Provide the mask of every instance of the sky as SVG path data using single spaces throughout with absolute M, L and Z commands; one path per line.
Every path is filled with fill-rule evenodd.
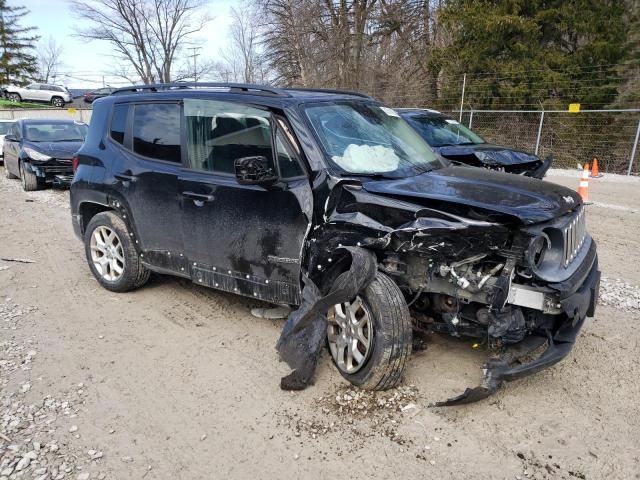
M 22 19 L 23 26 L 36 26 L 43 42 L 51 36 L 64 48 L 61 58 L 62 64 L 55 82 L 70 88 L 95 88 L 103 85 L 103 76 L 105 84 L 117 86 L 129 83 L 113 75 L 118 70 L 117 61 L 112 57 L 113 51 L 107 42 L 97 41 L 88 42 L 73 35 L 77 28 L 82 27 L 82 23 L 74 14 L 67 0 L 10 0 L 6 3 L 12 6 L 26 6 L 31 12 Z M 228 43 L 228 32 L 231 21 L 230 8 L 236 3 L 232 0 L 210 0 L 205 8 L 213 19 L 202 32 L 193 36 L 192 40 L 202 47 L 198 61 L 207 59 L 215 60 Z

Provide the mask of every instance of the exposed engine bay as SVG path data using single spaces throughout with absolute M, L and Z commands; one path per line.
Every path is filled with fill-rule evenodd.
M 438 405 L 455 405 L 479 400 L 495 392 L 505 380 L 511 380 L 540 370 L 562 359 L 570 350 L 585 317 L 593 315 L 599 280 L 595 245 L 585 228 L 584 206 L 578 205 L 547 221 L 524 225 L 506 221 L 508 216 L 471 208 L 462 209 L 454 205 L 444 209 L 417 206 L 406 199 L 374 197 L 358 186 L 345 185 L 337 188 L 338 194 L 327 201 L 324 224 L 311 235 L 310 269 L 319 282 L 333 251 L 344 246 L 358 246 L 375 252 L 380 270 L 393 279 L 403 292 L 411 313 L 414 330 L 477 339 L 477 343 L 487 348 L 490 358 L 485 366 L 484 384 Z M 519 366 L 522 358 L 546 344 L 546 350 L 538 359 L 523 367 Z

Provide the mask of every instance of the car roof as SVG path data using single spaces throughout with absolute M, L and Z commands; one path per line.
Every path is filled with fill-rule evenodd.
M 235 101 L 242 99 L 248 102 L 273 106 L 280 106 L 292 103 L 301 103 L 312 101 L 356 99 L 363 100 L 375 100 L 371 97 L 357 92 L 327 89 L 291 88 L 287 87 L 283 88 L 250 84 L 222 83 L 174 83 L 170 84 L 144 85 L 121 88 L 116 90 L 107 98 L 115 101 L 126 100 L 140 100 L 144 101 L 156 99 L 178 100 L 187 97 L 194 97 L 211 96 Z
M 19 119 L 14 121 L 29 125 L 48 124 L 69 124 L 86 125 L 85 123 L 81 122 L 71 119 Z

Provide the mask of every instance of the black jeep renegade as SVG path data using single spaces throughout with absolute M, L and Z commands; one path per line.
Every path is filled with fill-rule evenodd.
M 309 280 L 326 290 L 336 278 L 346 246 L 362 249 L 375 257 L 377 275 L 359 294 L 322 312 L 327 320 L 327 342 L 335 364 L 345 378 L 365 388 L 388 388 L 398 383 L 411 350 L 413 331 L 429 331 L 476 338 L 498 356 L 489 359 L 483 384 L 446 403 L 470 402 L 493 392 L 502 383 L 542 369 L 567 356 L 586 317 L 594 314 L 599 282 L 596 247 L 585 227 L 585 209 L 577 193 L 547 182 L 487 170 L 448 166 L 395 111 L 362 94 L 322 90 L 284 89 L 238 84 L 168 84 L 125 88 L 95 102 L 87 139 L 77 156 L 71 194 L 72 220 L 77 235 L 84 241 L 88 263 L 97 280 L 107 289 L 121 293 L 144 285 L 151 271 L 181 276 L 210 287 L 293 307 L 304 301 L 303 288 Z M 546 345 L 542 355 L 524 365 L 517 360 Z

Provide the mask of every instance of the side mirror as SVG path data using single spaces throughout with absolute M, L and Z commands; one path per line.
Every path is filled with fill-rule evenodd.
M 257 185 L 268 186 L 277 182 L 278 178 L 266 156 L 251 156 L 236 159 L 234 163 L 235 171 L 235 175 L 239 184 L 244 185 Z
M 3 138 L 7 141 L 17 141 L 17 139 L 15 135 L 11 134 L 8 134 Z

